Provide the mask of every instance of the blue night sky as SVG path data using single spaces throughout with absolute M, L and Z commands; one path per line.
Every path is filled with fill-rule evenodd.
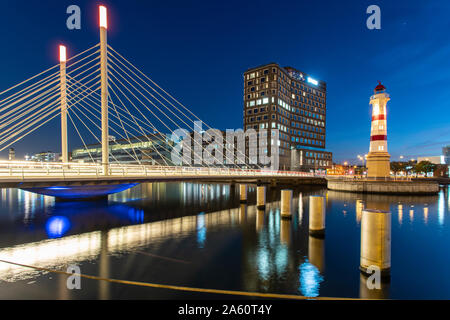
M 171 93 L 207 123 L 216 128 L 242 128 L 243 72 L 252 67 L 275 61 L 282 66 L 292 66 L 328 83 L 327 120 L 327 150 L 333 151 L 335 162 L 348 161 L 356 162 L 356 155 L 368 153 L 371 116 L 369 106 L 369 99 L 378 80 L 382 81 L 391 97 L 388 107 L 388 142 L 392 160 L 398 160 L 400 155 L 411 158 L 441 154 L 442 145 L 450 144 L 450 114 L 449 110 L 450 72 L 450 6 L 449 0 L 433 1 L 244 1 L 147 1 L 139 0 L 117 1 L 29 1 L 1 0 L 0 36 L 2 40 L 0 55 L 0 91 L 5 89 L 57 63 L 57 45 L 62 41 L 69 47 L 72 55 L 98 43 L 97 16 L 97 4 L 108 5 L 110 16 L 108 42 L 154 80 Z M 25 141 L 14 146 L 18 155 L 46 150 L 59 151 L 59 121 L 53 121 L 50 125 L 27 137 Z M 80 5 L 82 12 L 82 29 L 71 31 L 66 28 L 66 8 L 73 4 Z M 368 30 L 366 26 L 366 7 L 374 3 L 381 7 L 382 30 Z M 79 140 L 71 139 L 70 148 L 80 146 Z

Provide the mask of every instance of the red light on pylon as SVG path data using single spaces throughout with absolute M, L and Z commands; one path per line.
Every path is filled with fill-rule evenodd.
M 99 6 L 100 22 L 100 27 L 103 27 L 107 29 L 107 8 L 104 6 Z
M 59 52 L 60 62 L 66 62 L 67 58 L 67 56 L 66 47 L 62 45 L 60 45 L 59 48 Z

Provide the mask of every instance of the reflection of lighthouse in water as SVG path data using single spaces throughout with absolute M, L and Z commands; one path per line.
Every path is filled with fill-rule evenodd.
M 379 82 L 374 91 L 374 94 L 369 101 L 372 106 L 372 119 L 370 143 L 370 150 L 367 158 L 368 176 L 376 178 L 381 177 L 390 177 L 390 156 L 387 150 L 387 103 L 390 99 L 390 95 L 386 93 L 386 88 Z

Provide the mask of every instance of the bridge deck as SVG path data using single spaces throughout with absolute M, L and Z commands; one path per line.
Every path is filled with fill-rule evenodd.
M 323 176 L 316 176 L 311 173 L 280 171 L 239 169 L 190 167 L 161 167 L 157 166 L 115 165 L 109 166 L 108 175 L 103 174 L 102 166 L 91 164 L 70 164 L 64 165 L 60 163 L 0 163 L 0 187 L 18 187 L 22 188 L 36 186 L 70 185 L 105 184 L 140 182 L 175 181 L 215 181 L 219 182 L 236 181 L 254 181 L 269 182 L 273 180 L 288 180 L 317 181 L 324 180 Z

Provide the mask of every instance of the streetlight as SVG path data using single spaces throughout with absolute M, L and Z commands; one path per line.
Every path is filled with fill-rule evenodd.
M 358 155 L 358 159 L 362 161 L 363 167 L 364 165 L 364 158 L 360 155 Z

